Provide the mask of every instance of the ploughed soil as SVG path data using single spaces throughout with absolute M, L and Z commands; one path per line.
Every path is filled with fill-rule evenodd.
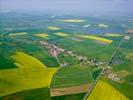
M 51 96 L 56 96 L 67 95 L 71 94 L 84 93 L 89 91 L 90 84 L 86 84 L 82 85 L 70 87 L 58 88 L 56 88 L 50 89 Z

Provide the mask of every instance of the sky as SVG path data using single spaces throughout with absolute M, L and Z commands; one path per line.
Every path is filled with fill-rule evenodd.
M 120 14 L 124 15 L 127 14 L 132 15 L 133 13 L 133 0 L 0 0 L 0 11 L 34 11 L 51 12 L 65 14 L 65 13 L 67 14 L 71 13 L 69 14 L 99 14 L 104 15 L 109 14 L 107 15 L 116 14 Z

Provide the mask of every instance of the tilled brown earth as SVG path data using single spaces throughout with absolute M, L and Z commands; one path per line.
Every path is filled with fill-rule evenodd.
M 72 94 L 83 93 L 88 92 L 90 85 L 91 84 L 85 84 L 83 85 L 75 86 L 71 87 L 57 88 L 50 89 L 51 96 L 56 96 L 67 95 Z

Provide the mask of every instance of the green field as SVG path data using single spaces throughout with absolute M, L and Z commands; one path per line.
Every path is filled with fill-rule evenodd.
M 42 100 L 46 99 L 47 100 L 51 100 L 50 94 L 49 93 L 49 89 L 47 88 L 42 88 L 38 89 L 32 89 L 25 91 L 19 92 L 5 96 L 4 95 L 1 99 L 0 97 L 0 100 L 17 100 L 15 99 L 20 100 Z
M 115 88 L 127 97 L 130 99 L 128 100 L 133 100 L 133 95 L 132 97 L 133 89 L 133 85 L 128 83 L 129 82 L 124 82 L 120 83 L 109 80 L 108 82 Z M 130 79 L 132 79 L 131 77 Z
M 73 66 L 65 67 L 59 70 L 58 71 L 55 75 L 53 79 L 51 84 L 51 88 L 67 87 L 80 85 L 84 84 L 88 84 L 88 83 L 90 84 L 93 80 L 93 76 L 92 78 L 91 73 L 89 67 L 84 65 L 75 65 Z

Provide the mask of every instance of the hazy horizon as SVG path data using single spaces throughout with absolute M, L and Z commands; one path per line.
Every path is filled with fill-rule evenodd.
M 37 11 L 50 13 L 65 14 L 82 14 L 86 15 L 89 14 L 106 15 L 133 15 L 132 10 L 133 8 L 132 3 L 133 5 L 133 0 L 0 0 L 0 11 Z

